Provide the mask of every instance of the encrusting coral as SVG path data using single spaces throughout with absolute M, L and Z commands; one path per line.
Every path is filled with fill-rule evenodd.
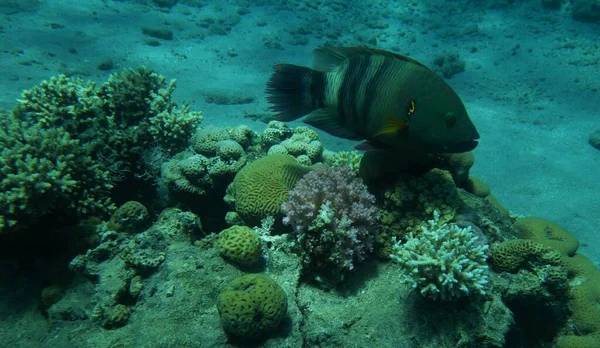
M 470 295 L 485 295 L 489 272 L 486 262 L 488 245 L 482 244 L 478 236 L 472 232 L 470 227 L 462 228 L 454 224 L 448 224 L 440 220 L 440 215 L 436 210 L 433 214 L 433 219 L 428 221 L 427 225 L 421 227 L 421 232 L 417 235 L 410 233 L 406 242 L 396 242 L 393 247 L 393 253 L 389 256 L 400 265 L 402 273 L 400 281 L 419 291 L 421 295 L 435 299 L 449 300 Z

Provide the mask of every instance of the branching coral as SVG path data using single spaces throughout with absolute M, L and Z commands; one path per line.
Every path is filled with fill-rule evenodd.
M 417 235 L 410 233 L 408 239 L 405 243 L 396 242 L 393 247 L 394 253 L 389 256 L 400 265 L 402 271 L 401 282 L 408 284 L 411 288 L 419 290 L 421 295 L 435 299 L 447 300 L 471 294 L 485 294 L 485 288 L 488 281 L 488 267 L 486 263 L 488 246 L 481 243 L 477 235 L 472 232 L 470 227 L 461 228 L 454 224 L 449 225 L 441 221 L 439 213 L 435 210 L 433 219 L 428 221 L 427 225 L 421 227 L 421 233 Z
M 6 229 L 26 227 L 37 219 L 52 212 L 60 212 L 60 217 L 68 219 L 106 211 L 112 208 L 109 197 L 111 186 L 108 172 L 92 159 L 80 145 L 78 140 L 72 139 L 68 132 L 61 128 L 51 129 L 44 129 L 38 125 L 30 125 L 0 115 L 0 195 L 0 233 Z
M 152 179 L 138 172 L 143 163 L 143 154 L 157 144 L 172 154 L 187 146 L 188 139 L 202 118 L 200 113 L 190 111 L 188 106 L 180 106 L 170 98 L 176 85 L 174 81 L 167 83 L 165 78 L 144 67 L 111 75 L 108 81 L 97 88 L 95 83 L 59 75 L 23 92 L 11 115 L 1 115 L 0 142 L 2 146 L 0 157 L 0 170 L 3 174 L 0 186 L 0 223 L 1 227 L 25 227 L 51 212 L 57 212 L 59 217 L 76 217 L 103 212 L 111 208 L 110 197 L 113 190 L 123 196 L 128 194 L 115 185 L 128 181 L 128 190 L 138 181 Z M 141 196 L 138 191 L 129 194 Z

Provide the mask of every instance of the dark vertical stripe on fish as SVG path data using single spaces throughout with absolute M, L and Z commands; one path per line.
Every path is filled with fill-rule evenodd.
M 357 119 L 360 116 L 358 112 L 359 106 L 357 105 L 359 102 L 358 94 L 360 87 L 361 81 L 363 81 L 370 63 L 370 56 L 359 55 L 351 57 L 349 61 L 348 74 L 350 77 L 346 86 L 343 92 L 346 94 L 344 108 L 345 106 L 346 118 L 343 125 L 350 129 L 356 129 Z
M 386 56 L 376 72 L 368 82 L 365 90 L 366 94 L 364 97 L 365 102 L 363 106 L 360 110 L 363 115 L 363 121 L 361 124 L 362 129 L 367 129 L 369 121 L 373 117 L 370 112 L 376 112 L 379 105 L 375 103 L 377 94 L 381 92 L 381 88 L 385 88 L 386 81 L 389 77 L 390 67 L 393 67 L 394 59 Z
M 311 98 L 312 107 L 315 109 L 323 108 L 325 105 L 324 101 L 325 97 L 325 86 L 326 82 L 325 80 L 326 74 L 321 72 L 317 72 L 313 71 L 311 75 L 308 88 L 309 90 L 309 94 Z
M 338 120 L 339 124 L 343 125 L 345 117 L 346 117 L 345 113 L 346 95 L 345 91 L 348 83 L 350 79 L 350 68 L 346 66 L 346 69 L 341 79 L 337 93 L 337 108 Z

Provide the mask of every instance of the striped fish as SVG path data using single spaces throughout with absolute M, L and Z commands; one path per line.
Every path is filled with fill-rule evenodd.
M 357 147 L 362 150 L 389 149 L 441 153 L 465 152 L 476 148 L 479 135 L 459 97 L 447 83 L 424 65 L 408 57 L 382 50 L 356 47 L 352 48 L 319 48 L 314 51 L 314 69 L 290 64 L 276 64 L 273 74 L 267 83 L 267 97 L 278 120 L 289 121 L 308 115 L 304 122 L 335 136 L 356 140 L 362 139 L 367 140 Z

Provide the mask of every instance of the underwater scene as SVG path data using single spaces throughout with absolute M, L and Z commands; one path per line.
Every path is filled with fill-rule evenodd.
M 395 0 L 0 0 L 0 245 L 0 347 L 165 347 L 436 347 L 599 348 L 600 339 L 600 0 Z

